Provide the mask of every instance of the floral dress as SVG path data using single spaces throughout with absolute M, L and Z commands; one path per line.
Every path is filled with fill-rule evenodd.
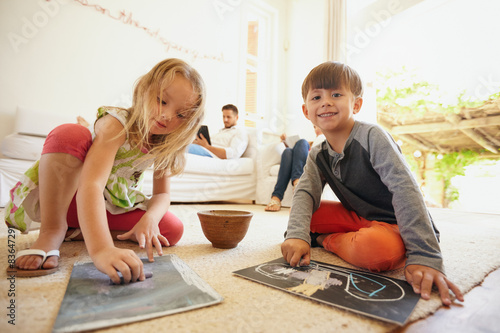
M 104 190 L 104 196 L 107 211 L 113 214 L 120 214 L 137 209 L 146 210 L 148 198 L 141 192 L 144 174 L 145 170 L 153 164 L 153 157 L 141 158 L 148 152 L 137 148 L 132 149 L 128 139 L 128 134 L 125 142 L 117 151 L 111 172 Z M 39 161 L 36 161 L 24 174 L 20 180 L 10 191 L 10 199 L 6 206 L 5 213 L 5 221 L 8 227 L 15 228 L 26 234 L 32 221 L 40 222 L 39 191 L 39 180 L 38 175 Z M 97 119 L 109 114 L 121 122 L 124 127 L 128 116 L 128 111 L 120 108 L 101 107 L 98 111 Z

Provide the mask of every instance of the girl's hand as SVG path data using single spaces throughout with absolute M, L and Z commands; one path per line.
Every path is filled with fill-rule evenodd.
M 156 248 L 157 253 L 161 256 L 163 254 L 162 249 L 162 245 L 166 246 L 170 246 L 169 242 L 164 236 L 160 234 L 158 223 L 156 223 L 151 219 L 146 216 L 149 214 L 145 214 L 137 224 L 129 231 L 121 235 L 116 236 L 120 240 L 125 240 L 129 239 L 138 243 L 140 248 L 146 248 L 147 253 L 149 261 L 152 262 L 154 261 L 153 251 L 153 247 Z
M 426 300 L 430 299 L 431 288 L 435 284 L 437 287 L 443 304 L 447 306 L 451 304 L 449 289 L 453 292 L 459 301 L 463 302 L 464 300 L 463 295 L 455 284 L 448 280 L 444 274 L 430 267 L 419 265 L 408 265 L 405 270 L 405 275 L 408 283 L 412 285 L 415 293 L 420 294 L 422 298 Z
M 120 284 L 120 279 L 118 272 L 122 274 L 124 282 L 126 283 L 145 280 L 145 276 L 143 270 L 143 264 L 139 257 L 135 253 L 134 251 L 126 249 L 121 249 L 114 247 L 108 248 L 104 248 L 92 256 L 93 261 L 98 270 L 108 275 L 115 284 Z

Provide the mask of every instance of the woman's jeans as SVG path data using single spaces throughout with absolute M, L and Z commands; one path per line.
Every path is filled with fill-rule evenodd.
M 278 174 L 278 179 L 273 192 L 272 195 L 282 200 L 289 182 L 293 183 L 294 180 L 299 179 L 303 172 L 303 169 L 306 162 L 309 150 L 309 143 L 303 138 L 296 142 L 293 148 L 286 148 L 283 152 L 281 156 L 280 168 Z

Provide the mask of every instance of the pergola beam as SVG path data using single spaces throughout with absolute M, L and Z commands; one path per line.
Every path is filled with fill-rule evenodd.
M 432 123 L 425 123 L 406 125 L 397 125 L 390 127 L 391 133 L 395 135 L 409 134 L 420 133 L 425 133 L 437 131 L 446 131 L 457 130 L 470 129 L 474 128 L 492 126 L 496 125 L 500 126 L 500 116 L 494 116 L 481 118 L 469 119 L 462 119 L 459 115 L 454 115 L 461 119 L 453 123 L 449 121 Z
M 498 148 L 494 146 L 488 142 L 487 138 L 486 138 L 472 129 L 470 128 L 459 128 L 461 132 L 468 136 L 470 138 L 477 143 L 489 151 L 495 154 L 498 154 L 499 152 Z M 461 116 L 455 115 L 450 115 L 445 118 L 452 124 L 457 125 L 466 120 L 462 120 Z
M 398 136 L 400 139 L 410 144 L 415 146 L 420 149 L 426 152 L 431 152 L 446 153 L 446 151 L 436 146 L 429 142 L 423 142 L 422 143 L 421 138 L 417 139 L 412 136 L 407 134 L 403 134 Z

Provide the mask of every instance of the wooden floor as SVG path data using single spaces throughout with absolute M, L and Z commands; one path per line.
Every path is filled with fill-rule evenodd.
M 467 333 L 496 333 L 500 332 L 500 268 L 488 275 L 480 286 L 475 287 L 469 292 L 464 295 L 465 303 L 458 302 L 449 307 L 443 307 L 431 316 L 425 319 L 417 321 L 396 330 L 392 333 L 420 333 L 449 332 L 458 333 L 462 332 Z

